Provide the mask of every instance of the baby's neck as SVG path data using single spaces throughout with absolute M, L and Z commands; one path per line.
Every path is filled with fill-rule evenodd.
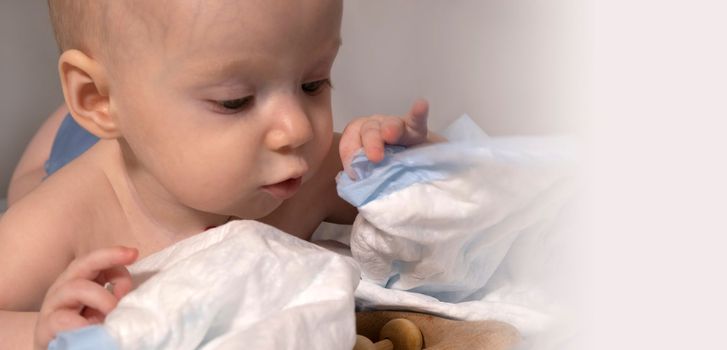
M 228 216 L 208 213 L 196 210 L 183 205 L 166 193 L 164 189 L 149 175 L 141 171 L 130 171 L 123 159 L 120 147 L 117 142 L 109 142 L 111 147 L 115 147 L 114 154 L 119 156 L 108 162 L 105 170 L 110 183 L 114 191 L 130 231 L 136 240 L 152 246 L 152 250 L 158 250 L 183 239 L 199 233 L 208 228 L 223 224 L 229 220 Z

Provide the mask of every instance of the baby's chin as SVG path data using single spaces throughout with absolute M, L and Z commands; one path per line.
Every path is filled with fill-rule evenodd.
M 251 200 L 250 201 L 239 206 L 233 207 L 225 211 L 230 214 L 225 214 L 237 219 L 250 220 L 256 220 L 261 219 L 271 214 L 282 205 L 283 201 L 269 197 L 265 198 L 259 198 Z

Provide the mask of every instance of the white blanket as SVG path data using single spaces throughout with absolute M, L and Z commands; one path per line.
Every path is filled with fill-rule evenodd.
M 359 280 L 359 273 L 352 260 L 256 221 L 234 221 L 180 242 L 138 262 L 130 270 L 139 286 L 120 301 L 116 309 L 108 315 L 103 325 L 59 335 L 50 346 L 54 349 L 307 349 L 351 349 L 355 341 L 354 292 Z
M 569 217 L 564 210 L 573 200 L 576 189 L 575 156 L 570 144 L 565 139 L 541 137 L 511 138 L 488 138 L 466 116 L 452 126 L 448 136 L 458 141 L 410 149 L 389 149 L 386 158 L 378 164 L 372 164 L 360 153 L 351 164 L 357 176 L 355 181 L 342 173 L 338 180 L 339 194 L 358 207 L 359 212 L 349 237 L 337 238 L 351 247 L 351 252 L 362 272 L 362 281 L 356 291 L 357 306 L 369 309 L 404 309 L 421 311 L 464 320 L 493 319 L 513 324 L 527 340 L 564 329 L 562 289 L 570 286 L 557 285 L 568 272 L 565 260 L 573 232 L 568 226 Z M 537 348 L 544 349 L 542 341 Z

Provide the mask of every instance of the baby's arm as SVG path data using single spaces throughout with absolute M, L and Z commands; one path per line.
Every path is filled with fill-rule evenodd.
M 44 300 L 35 329 L 35 347 L 45 349 L 57 333 L 86 326 L 95 323 L 102 322 L 106 314 L 113 310 L 120 299 L 132 289 L 132 282 L 128 271 L 124 266 L 133 263 L 138 255 L 137 249 L 119 247 L 113 247 L 94 251 L 72 262 L 49 289 Z M 112 291 L 106 290 L 103 285 L 110 283 L 113 287 Z
M 52 228 L 50 224 L 53 220 L 43 215 L 47 214 L 40 210 L 33 215 L 23 200 L 11 208 L 0 220 L 0 342 L 8 348 L 17 349 L 33 349 L 33 335 L 39 309 L 46 291 L 56 277 L 73 258 L 70 240 L 61 232 Z
M 94 271 L 104 270 L 103 266 L 115 266 L 119 260 L 100 258 L 106 262 L 84 257 L 71 264 L 74 259 L 73 243 L 75 239 L 70 217 L 61 218 L 57 211 L 44 211 L 42 207 L 33 206 L 34 193 L 9 209 L 0 221 L 0 343 L 9 348 L 29 349 L 35 346 L 44 347 L 57 330 L 67 329 L 78 324 L 71 314 L 62 312 L 74 308 L 80 313 L 79 301 L 92 307 L 100 307 L 102 312 L 107 309 L 102 302 L 86 300 L 98 298 L 94 292 L 89 292 L 88 280 L 123 280 L 127 277 L 116 268 L 105 270 L 101 279 L 89 276 Z M 129 290 L 122 281 L 118 281 L 119 288 L 114 290 L 117 298 Z M 136 257 L 136 253 L 123 253 L 122 265 Z M 98 288 L 105 293 L 101 298 L 108 299 L 111 295 L 98 284 L 89 290 Z M 98 316 L 98 312 L 87 312 L 83 315 L 92 319 Z

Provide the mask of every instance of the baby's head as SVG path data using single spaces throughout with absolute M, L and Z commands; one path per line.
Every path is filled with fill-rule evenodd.
M 50 0 L 51 15 L 61 51 L 59 69 L 66 102 L 75 119 L 86 129 L 104 139 L 118 139 L 128 176 L 137 187 L 202 212 L 250 218 L 260 217 L 270 212 L 292 193 L 300 176 L 306 180 L 321 163 L 331 144 L 332 126 L 329 77 L 331 67 L 340 43 L 341 0 L 307 0 L 285 1 L 229 0 L 208 1 L 196 0 L 157 1 L 133 0 Z M 289 180 L 279 186 L 266 186 Z

